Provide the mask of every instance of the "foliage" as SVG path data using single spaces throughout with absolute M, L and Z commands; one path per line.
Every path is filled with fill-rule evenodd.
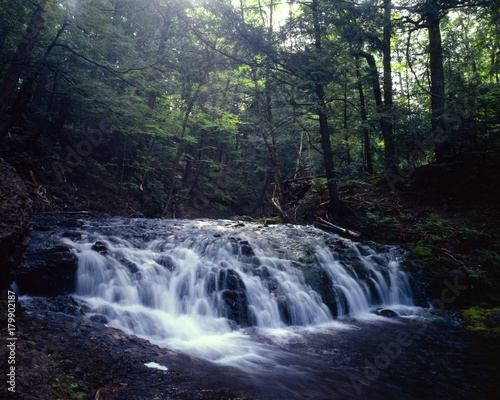
M 469 247 L 477 244 L 490 237 L 484 231 L 484 226 L 480 228 L 472 227 L 468 225 L 462 220 L 452 220 L 437 218 L 431 218 L 423 222 L 416 224 L 415 228 L 422 236 L 422 240 L 429 243 L 436 244 L 446 241 L 457 241 L 464 245 Z
M 87 395 L 83 392 L 78 390 L 79 386 L 71 382 L 65 378 L 59 379 L 61 378 L 54 378 L 49 384 L 51 390 L 56 399 L 61 400 L 75 400 L 84 398 Z
M 267 175 L 272 176 L 275 187 L 289 177 L 314 177 L 313 193 L 324 193 L 329 187 L 323 177 L 330 169 L 325 160 L 325 141 L 331 141 L 334 176 L 328 183 L 359 184 L 367 175 L 369 154 L 375 173 L 385 172 L 385 145 L 380 121 L 392 120 L 397 165 L 408 171 L 434 160 L 432 144 L 431 98 L 428 77 L 431 71 L 428 58 L 429 39 L 423 26 L 415 22 L 429 10 L 421 4 L 394 7 L 390 22 L 394 28 L 391 37 L 393 104 L 389 111 L 377 104 L 375 77 L 379 78 L 379 93 L 384 80 L 378 69 L 383 65 L 384 15 L 375 2 L 353 3 L 320 0 L 283 2 L 243 0 L 238 2 L 161 0 L 64 2 L 45 0 L 45 23 L 28 57 L 20 62 L 15 61 L 19 43 L 34 11 L 34 3 L 22 0 L 0 1 L 0 78 L 14 80 L 15 95 L 3 109 L 0 120 L 3 139 L 0 144 L 5 154 L 24 145 L 24 149 L 32 149 L 43 143 L 46 164 L 66 164 L 70 148 L 75 149 L 92 134 L 101 138 L 74 168 L 65 172 L 69 181 L 75 181 L 84 173 L 116 192 L 125 188 L 136 196 L 150 201 L 157 217 L 171 197 L 187 202 L 199 195 L 230 209 L 251 210 L 255 205 Z M 455 155 L 485 149 L 497 140 L 500 129 L 500 73 L 498 7 L 486 4 L 460 8 L 446 14 L 456 3 L 431 3 L 440 8 L 446 105 L 441 114 Z M 482 228 L 473 228 L 456 221 L 434 220 L 416 228 L 434 245 L 446 240 L 462 240 L 472 245 L 483 238 Z M 375 228 L 393 225 L 395 220 L 379 215 L 378 210 L 367 210 L 366 225 Z M 363 53 L 373 56 L 375 70 L 358 55 Z M 19 154 L 12 157 L 20 164 L 28 162 Z M 51 179 L 59 175 L 45 167 Z M 33 130 L 28 136 L 18 133 L 24 130 Z M 18 67 L 18 77 L 8 72 Z

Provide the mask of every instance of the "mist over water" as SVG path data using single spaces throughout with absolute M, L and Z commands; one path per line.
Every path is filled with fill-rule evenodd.
M 202 220 L 198 221 L 130 220 L 119 219 L 87 220 L 81 230 L 80 240 L 60 239 L 76 251 L 79 259 L 76 295 L 90 306 L 93 314 L 106 316 L 109 325 L 147 339 L 156 344 L 220 364 L 232 366 L 250 372 L 262 372 L 269 368 L 287 370 L 282 361 L 287 343 L 316 332 L 349 329 L 351 319 L 378 318 L 372 311 L 378 307 L 412 310 L 413 296 L 409 277 L 400 266 L 402 254 L 392 247 L 377 251 L 310 227 L 280 225 L 268 227 L 253 223 L 237 224 L 231 221 Z

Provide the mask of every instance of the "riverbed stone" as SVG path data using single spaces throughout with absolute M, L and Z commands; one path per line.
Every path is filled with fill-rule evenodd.
M 19 268 L 17 272 L 17 283 L 21 293 L 36 296 L 58 296 L 73 293 L 75 289 L 75 280 L 78 260 L 76 256 L 67 246 L 59 245 L 48 250 L 40 250 L 28 253 L 25 260 Z

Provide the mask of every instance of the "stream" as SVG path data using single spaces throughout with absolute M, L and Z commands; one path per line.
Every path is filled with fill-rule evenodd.
M 186 356 L 193 369 L 202 368 L 205 372 L 197 372 L 197 385 L 223 388 L 256 399 L 480 399 L 495 398 L 491 377 L 498 374 L 488 357 L 476 352 L 478 345 L 462 334 L 459 322 L 443 313 L 431 313 L 428 301 L 422 301 L 421 287 L 408 270 L 405 251 L 393 246 L 366 246 L 308 226 L 272 225 L 224 220 L 155 220 L 118 218 L 106 219 L 84 218 L 74 224 L 48 223 L 48 219 L 36 220 L 32 248 L 65 245 L 79 258 L 73 298 L 85 307 L 86 318 L 146 340 L 164 349 Z M 156 373 L 180 368 L 180 364 L 159 356 L 155 362 L 143 364 Z M 22 302 L 28 310 L 34 297 L 22 296 Z

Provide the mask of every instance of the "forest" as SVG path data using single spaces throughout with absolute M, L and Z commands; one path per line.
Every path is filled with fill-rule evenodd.
M 339 260 L 360 269 L 361 258 L 399 257 L 385 245 L 398 245 L 406 255 L 401 267 L 413 278 L 399 281 L 402 306 L 431 307 L 430 315 L 442 304 L 450 321 L 463 323 L 456 337 L 453 325 L 428 325 L 426 335 L 457 349 L 463 363 L 483 366 L 461 380 L 451 369 L 453 351 L 445 347 L 434 354 L 425 337 L 403 357 L 408 385 L 418 398 L 448 398 L 447 392 L 470 399 L 495 398 L 494 383 L 500 367 L 493 356 L 500 346 L 500 0 L 0 0 L 0 161 L 7 161 L 21 178 L 30 200 L 12 195 L 16 202 L 32 204 L 35 220 L 26 214 L 35 245 L 18 264 L 38 266 L 36 258 L 59 239 L 67 249 L 53 248 L 63 265 L 75 263 L 73 254 L 92 251 L 135 273 L 137 251 L 127 246 L 171 230 L 173 225 L 195 230 L 208 241 L 223 238 L 240 257 L 242 272 L 221 266 L 218 312 L 239 327 L 264 326 L 247 308 L 251 293 L 250 281 L 258 276 L 272 295 L 280 326 L 308 325 L 310 314 L 293 314 L 292 295 L 271 279 L 289 267 L 250 266 L 247 258 L 267 249 L 249 227 L 258 225 L 269 244 L 281 237 L 289 248 L 281 252 L 297 256 L 301 232 L 312 225 L 340 236 L 324 245 L 339 248 Z M 111 353 L 94 354 L 83 334 L 74 340 L 81 348 L 77 354 L 62 333 L 68 310 L 88 311 L 78 297 L 54 297 L 49 309 L 63 310 L 65 317 L 50 316 L 55 351 L 36 318 L 23 320 L 20 324 L 40 342 L 41 398 L 113 398 L 116 385 L 137 400 L 146 386 L 152 396 L 158 386 L 146 380 L 135 389 L 123 387 L 122 364 L 159 356 L 159 352 L 136 339 L 126 339 L 137 355 L 112 365 L 119 343 L 116 335 L 102 335 L 101 347 Z M 159 398 L 234 398 L 219 391 L 220 386 L 241 394 L 231 374 L 208 364 L 191 364 L 181 357 L 177 360 L 197 382 L 206 382 L 196 368 L 220 377 L 203 397 L 199 388 Z M 338 279 L 306 265 L 304 286 L 312 287 L 328 307 L 325 319 L 348 315 L 353 306 L 339 300 L 328 284 Z M 420 345 L 432 360 L 444 360 L 449 376 L 466 386 L 447 383 L 420 393 L 417 375 L 431 373 L 413 357 Z M 344 351 L 347 360 L 359 345 L 376 349 L 376 340 L 389 341 L 395 330 L 377 327 L 373 338 L 363 337 L 363 327 Z M 77 381 L 63 368 L 51 377 L 52 362 L 46 354 L 63 360 L 84 357 L 84 379 Z M 100 218 L 106 228 L 120 236 L 120 226 L 113 217 L 125 217 L 123 253 L 113 254 L 115 244 L 99 230 Z M 5 194 L 20 190 L 1 165 L 0 213 L 4 213 Z M 42 296 L 83 296 L 73 281 L 48 295 L 39 280 Z M 295 394 L 276 396 L 264 386 L 250 399 L 295 398 Z M 327 346 L 325 338 L 308 339 L 317 357 Z M 380 267 L 388 280 L 390 261 L 373 261 L 371 273 Z M 374 385 L 373 399 L 386 399 L 391 390 Z M 366 288 L 366 309 L 381 300 Z M 338 392 L 338 399 L 354 399 L 351 386 Z M 146 259 L 180 274 L 162 254 L 162 261 Z M 0 268 L 0 289 L 13 282 Z M 9 255 L 4 236 L 0 236 L 0 256 Z M 50 306 L 26 303 L 29 312 Z M 318 394 L 298 398 L 323 399 L 318 377 Z M 0 232 L 15 224 L 5 216 Z M 337 366 L 327 357 L 321 360 L 334 372 Z M 369 387 L 377 380 L 368 378 L 357 382 Z M 453 292 L 453 301 L 443 301 L 443 292 Z M 170 378 L 183 388 L 184 382 L 172 372 Z M 305 378 L 287 386 L 307 387 Z M 408 325 L 414 339 L 421 328 Z M 305 251 L 291 266 L 311 256 Z M 367 277 L 356 270 L 352 273 L 362 282 Z M 475 398 L 473 381 L 482 382 Z M 347 285 L 354 291 L 365 283 Z M 393 374 L 397 387 L 405 385 Z M 141 374 L 129 366 L 135 379 Z M 319 251 L 319 264 L 327 263 Z M 21 349 L 28 355 L 31 343 Z M 384 311 L 394 317 L 400 311 Z M 305 232 L 304 241 L 314 242 Z
M 338 218 L 343 212 L 337 187 L 382 174 L 391 188 L 405 183 L 419 165 L 457 161 L 471 154 L 485 154 L 497 145 L 500 126 L 499 96 L 500 40 L 498 2 L 451 1 L 377 2 L 318 1 L 304 2 L 245 1 L 228 3 L 219 1 L 74 1 L 58 2 L 2 1 L 0 58 L 1 62 L 2 151 L 14 165 L 33 171 L 35 185 L 56 182 L 78 185 L 91 182 L 97 189 L 138 199 L 137 211 L 149 217 L 183 216 L 186 204 L 205 207 L 223 215 L 255 213 L 267 200 L 283 218 L 293 182 L 307 182 L 328 193 L 329 212 Z

